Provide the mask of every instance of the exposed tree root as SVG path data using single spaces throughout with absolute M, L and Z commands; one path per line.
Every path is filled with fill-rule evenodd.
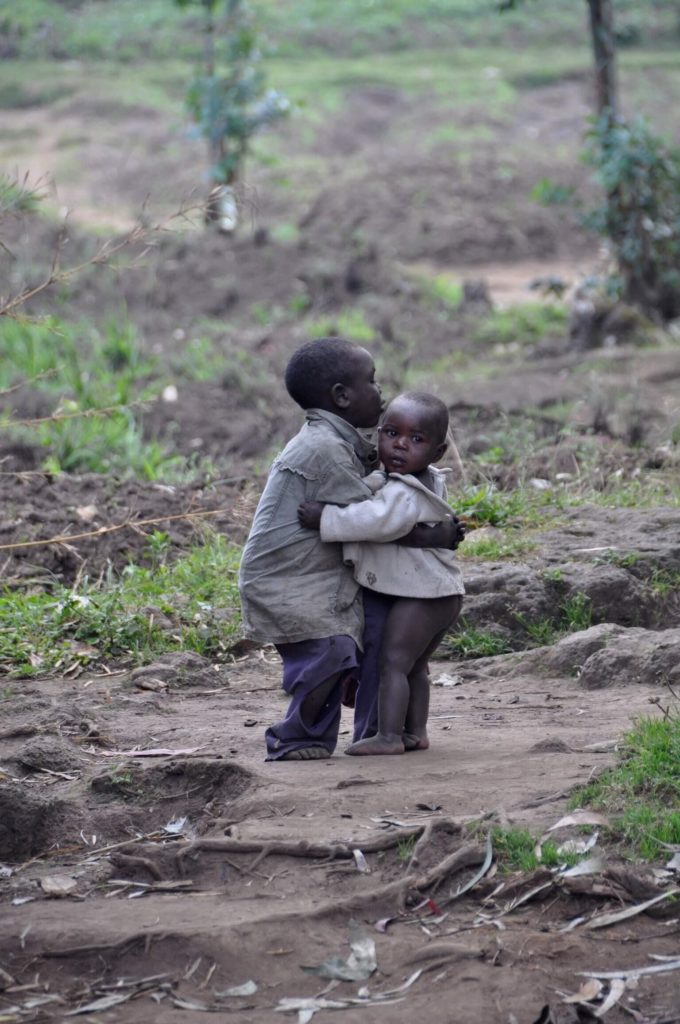
M 344 899 L 335 900 L 331 903 L 326 903 L 315 911 L 314 916 L 322 916 L 339 910 L 347 911 L 365 907 L 371 904 L 378 904 L 396 898 L 400 909 L 404 909 L 410 893 L 419 893 L 458 871 L 483 862 L 486 854 L 485 847 L 475 844 L 469 844 L 450 854 L 428 871 L 421 875 L 411 873 L 396 881 L 370 890 L 363 890 Z
M 118 867 L 143 869 L 158 881 L 163 881 L 163 875 L 158 865 L 151 860 L 145 857 L 117 852 L 110 854 L 110 860 Z
M 315 859 L 324 858 L 330 861 L 341 859 L 352 859 L 354 850 L 361 850 L 364 854 L 382 851 L 393 848 L 412 836 L 420 836 L 426 827 L 418 825 L 382 835 L 373 839 L 351 841 L 346 843 L 314 843 L 306 840 L 296 841 L 277 840 L 265 841 L 251 841 L 226 838 L 207 837 L 196 840 L 181 847 L 176 854 L 176 860 L 180 873 L 184 873 L 186 859 L 200 852 L 233 853 L 253 853 L 258 854 L 249 866 L 252 872 L 267 856 L 278 855 Z
M 37 955 L 46 958 L 64 958 L 94 953 L 114 953 L 121 954 L 127 951 L 140 942 L 144 947 L 145 952 L 148 952 L 152 942 L 160 937 L 146 932 L 131 934 L 117 942 L 112 942 L 44 950 Z M 168 932 L 163 934 L 162 938 L 169 938 L 172 933 Z

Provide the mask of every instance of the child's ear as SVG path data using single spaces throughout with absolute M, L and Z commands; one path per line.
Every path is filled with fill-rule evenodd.
M 337 383 L 332 386 L 330 393 L 332 401 L 338 408 L 345 409 L 350 405 L 350 398 L 347 392 L 346 384 Z
M 432 462 L 438 462 L 443 456 L 447 450 L 449 446 L 447 442 L 442 442 L 435 450 L 435 456 Z

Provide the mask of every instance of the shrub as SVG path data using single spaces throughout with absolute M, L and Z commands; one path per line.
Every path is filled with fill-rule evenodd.
M 611 280 L 612 290 L 653 317 L 669 320 L 680 315 L 680 151 L 670 148 L 641 117 L 628 123 L 605 111 L 589 131 L 586 158 L 595 168 L 597 177 L 606 192 L 603 204 L 588 216 L 587 222 L 608 240 L 617 263 L 618 276 Z

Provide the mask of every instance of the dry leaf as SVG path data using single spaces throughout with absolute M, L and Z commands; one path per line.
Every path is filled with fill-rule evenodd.
M 678 894 L 680 890 L 676 888 L 665 892 L 642 903 L 617 912 L 597 916 L 588 921 L 585 927 L 589 929 L 594 929 L 608 926 L 633 917 L 643 912 L 650 907 L 660 902 L 665 899 L 672 897 Z
M 594 1015 L 599 1018 L 601 1017 L 618 1002 L 626 990 L 627 985 L 625 980 L 617 978 L 612 980 L 610 990 L 603 1003 L 598 1009 L 594 1011 Z
M 240 985 L 232 987 L 228 989 L 220 991 L 215 991 L 215 995 L 221 998 L 224 997 L 241 997 L 253 995 L 257 992 L 257 985 L 253 980 L 249 980 Z
M 547 830 L 548 834 L 558 829 L 571 826 L 592 825 L 599 825 L 609 827 L 610 824 L 607 818 L 600 814 L 582 809 L 578 809 L 573 812 L 565 816 Z
M 572 867 L 561 872 L 559 877 L 568 878 L 598 873 L 602 871 L 605 865 L 604 857 L 594 856 L 580 862 Z
M 87 505 L 76 507 L 76 514 L 81 521 L 88 524 L 92 522 L 98 516 L 98 510 L 95 504 L 91 504 Z
M 432 685 L 440 687 L 453 687 L 461 685 L 463 681 L 462 677 L 459 675 L 453 675 L 442 673 L 433 679 Z
M 594 978 L 590 978 L 588 981 L 584 982 L 578 992 L 570 996 L 565 996 L 562 1000 L 566 1003 L 574 1003 L 579 1004 L 593 1001 L 598 998 L 603 988 L 602 982 Z
M 362 851 L 359 849 L 354 849 L 352 852 L 355 863 L 358 871 L 362 873 L 370 873 L 371 870 Z
M 133 993 L 131 993 L 115 995 L 115 994 L 104 996 L 63 1015 L 69 1017 L 91 1012 L 107 1010 L 119 1004 L 126 1002 L 132 998 Z
M 67 896 L 74 892 L 77 887 L 76 879 L 66 876 L 53 875 L 42 878 L 40 883 L 43 892 L 48 896 L 58 898 Z

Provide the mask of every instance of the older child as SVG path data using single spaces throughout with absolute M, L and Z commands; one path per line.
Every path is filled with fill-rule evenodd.
M 292 698 L 285 718 L 266 730 L 268 760 L 303 760 L 329 757 L 337 744 L 343 680 L 357 672 L 364 622 L 360 587 L 344 562 L 341 544 L 322 542 L 318 532 L 305 529 L 298 523 L 297 510 L 301 502 L 309 500 L 344 506 L 372 497 L 363 477 L 378 464 L 374 447 L 356 429 L 376 426 L 383 405 L 371 354 L 341 338 L 326 338 L 305 344 L 291 358 L 284 378 L 289 395 L 305 410 L 305 424 L 273 463 L 242 557 L 239 582 L 246 636 L 276 645 L 283 661 L 283 688 Z M 436 536 L 422 527 L 413 531 L 409 542 L 416 546 L 431 542 L 451 547 L 458 539 L 457 522 L 453 518 L 439 528 Z
M 459 615 L 464 591 L 461 574 L 452 552 L 431 549 L 415 550 L 390 543 L 421 521 L 439 522 L 450 516 L 443 473 L 430 464 L 439 460 L 447 449 L 448 409 L 438 398 L 418 391 L 401 394 L 389 405 L 380 428 L 379 453 L 385 472 L 373 474 L 365 483 L 376 485 L 373 499 L 343 508 L 311 502 L 303 503 L 298 512 L 301 524 L 311 529 L 319 528 L 322 541 L 344 543 L 344 558 L 353 565 L 355 582 L 382 595 L 392 595 L 382 638 L 377 734 L 356 740 L 346 751 L 350 755 L 401 754 L 406 749 L 424 749 L 429 746 L 426 727 L 429 707 L 428 659 Z

